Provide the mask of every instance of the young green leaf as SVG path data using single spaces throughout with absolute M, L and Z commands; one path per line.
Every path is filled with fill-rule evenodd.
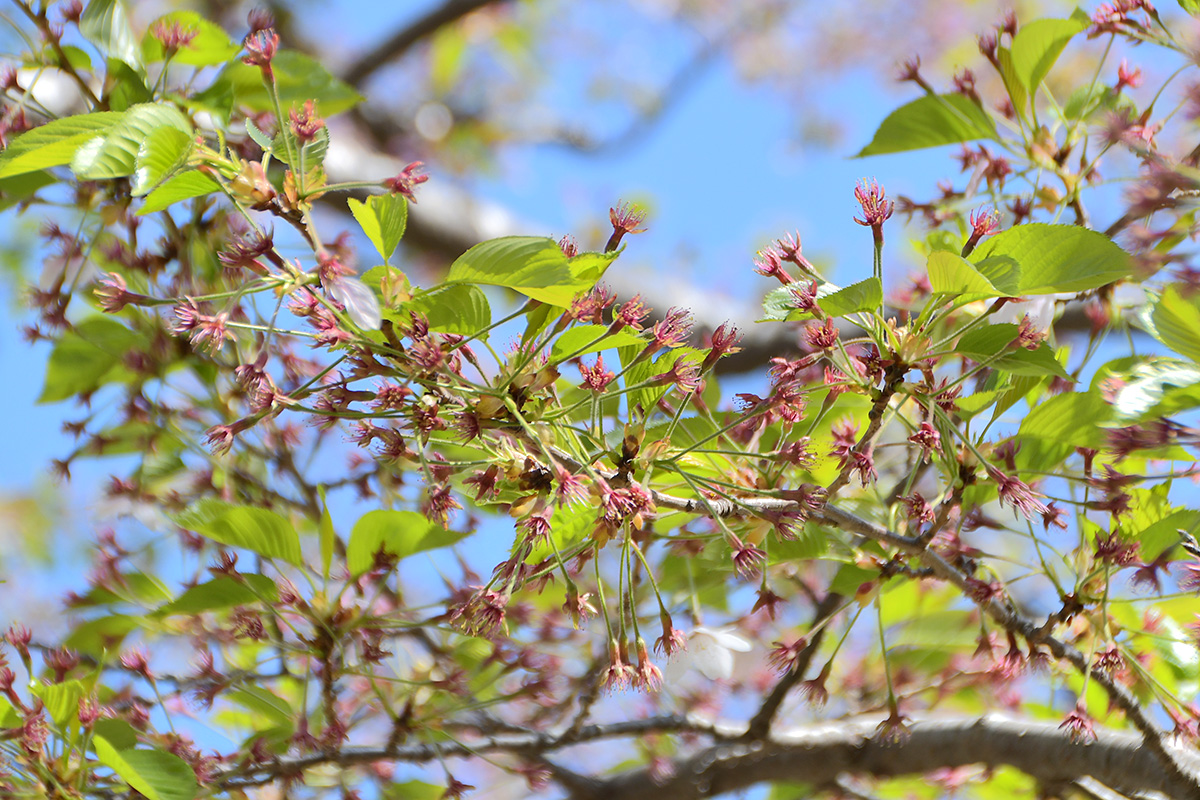
M 301 105 L 307 100 L 314 100 L 324 116 L 332 116 L 350 109 L 362 101 L 362 96 L 347 84 L 336 78 L 315 59 L 293 50 L 280 50 L 271 61 L 281 104 L 285 109 Z M 247 106 L 255 111 L 273 111 L 273 103 L 263 83 L 260 69 L 235 60 L 224 69 L 214 83 L 215 91 L 231 90 L 238 104 Z
M 1004 294 L 1016 296 L 1078 292 L 1097 288 L 1129 276 L 1131 267 L 1128 254 L 1103 234 L 1080 226 L 1031 223 L 1010 228 L 984 241 L 970 256 L 979 273 Z
M 1022 25 L 1014 38 L 1011 49 L 1011 56 L 1013 71 L 1027 89 L 1032 97 L 1071 38 L 1083 30 L 1086 26 L 1078 19 L 1040 19 Z
M 239 52 L 240 47 L 232 41 L 221 27 L 205 19 L 195 11 L 177 11 L 166 14 L 151 23 L 141 42 L 141 55 L 146 64 L 164 60 L 165 51 L 161 42 L 153 33 L 157 25 L 167 26 L 178 25 L 184 32 L 193 34 L 193 38 L 185 45 L 179 48 L 171 58 L 172 63 L 201 67 L 215 66 L 225 64 Z
M 539 237 L 511 236 L 483 242 L 472 247 L 451 265 L 445 281 L 504 286 L 553 306 L 566 307 L 577 293 L 591 289 L 596 279 L 576 277 L 571 268 L 572 263 L 553 239 Z
M 1150 319 L 1153 324 L 1153 334 L 1162 344 L 1200 364 L 1200 299 L 1195 296 L 1186 297 L 1178 285 L 1171 285 L 1166 287 L 1161 295 L 1151 308 Z
M 385 509 L 369 511 L 358 520 L 351 532 L 347 548 L 347 563 L 351 574 L 356 576 L 370 570 L 375 560 L 375 554 L 381 551 L 394 558 L 401 559 L 417 553 L 452 545 L 467 534 L 449 530 L 416 512 Z
M 137 336 L 115 319 L 98 316 L 84 320 L 62 336 L 49 356 L 42 392 L 38 399 L 38 403 L 52 403 L 94 390 L 105 382 L 109 375 L 120 368 L 120 359 L 137 343 Z
M 211 498 L 203 498 L 172 518 L 183 528 L 205 536 L 220 543 L 249 550 L 265 557 L 279 559 L 295 565 L 302 565 L 303 559 L 298 534 L 289 522 L 277 513 L 263 508 L 234 504 Z
M 406 314 L 410 311 L 423 315 L 428 323 L 430 330 L 463 335 L 472 335 L 491 325 L 492 321 L 489 301 L 484 293 L 476 286 L 468 284 L 448 284 L 425 290 L 417 290 L 409 302 L 404 304 L 402 312 Z
M 1053 351 L 1044 343 L 1034 350 L 1011 346 L 1019 333 L 1019 325 L 1006 323 L 976 327 L 961 337 L 955 349 L 957 354 L 979 362 L 987 361 L 990 367 L 1007 372 L 1013 375 L 1034 376 L 1052 375 L 1063 378 L 1069 377 L 1062 365 L 1055 359 Z
M 84 694 L 83 684 L 78 680 L 69 680 L 59 683 L 46 685 L 38 681 L 32 682 L 29 687 L 31 694 L 40 699 L 53 720 L 60 726 L 65 727 L 73 724 L 77 719 L 79 703 Z
M 150 800 L 193 800 L 198 790 L 195 774 L 191 767 L 179 757 L 165 751 L 132 749 L 118 750 L 100 735 L 93 738 L 93 747 L 100 763 L 109 768 L 132 788 Z
M 348 204 L 351 212 L 384 261 L 388 260 L 398 245 L 405 232 L 407 223 L 407 200 L 402 196 L 397 194 L 371 195 L 365 202 L 350 198 Z
M 15 137 L 10 144 L 0 155 L 0 179 L 70 163 L 76 152 L 82 145 L 95 137 L 97 132 L 110 129 L 121 121 L 125 112 L 106 111 L 73 116 L 55 120 Z
M 172 129 L 185 135 L 190 142 L 184 145 L 177 137 L 172 140 L 166 139 L 153 147 L 160 156 L 146 156 L 160 165 L 173 140 L 175 149 L 189 148 L 193 129 L 185 116 L 173 106 L 153 103 L 146 103 L 131 107 L 111 130 L 84 143 L 75 153 L 71 166 L 77 177 L 86 180 L 103 180 L 133 175 L 138 166 L 138 157 L 142 148 L 150 138 L 163 129 Z
M 819 306 L 829 317 L 840 317 L 857 312 L 878 310 L 883 302 L 882 284 L 878 278 L 872 277 L 845 287 L 819 298 Z
M 123 62 L 139 72 L 143 71 L 140 47 L 132 29 L 127 11 L 122 0 L 91 0 L 86 6 L 79 20 L 79 29 L 82 36 L 94 45 L 106 56 Z
M 995 128 L 988 114 L 972 100 L 960 94 L 926 95 L 893 111 L 878 128 L 871 142 L 858 153 L 857 157 L 901 152 L 969 141 L 995 138 Z
M 1020 425 L 1019 436 L 1041 439 L 1076 446 L 1099 448 L 1104 446 L 1106 439 L 1105 431 L 1101 426 L 1112 417 L 1113 409 L 1095 392 L 1081 393 L 1065 393 L 1050 397 L 1035 406 Z
M 927 262 L 927 271 L 932 289 L 935 293 L 977 295 L 983 298 L 998 297 L 1004 295 L 968 261 L 955 253 L 942 250 L 936 250 L 930 253 Z
M 550 362 L 555 363 L 569 356 L 579 356 L 613 348 L 643 344 L 643 340 L 631 329 L 625 328 L 612 335 L 604 335 L 609 326 L 595 324 L 574 327 L 566 331 L 555 340 L 551 349 Z
M 136 211 L 140 216 L 160 211 L 179 201 L 210 194 L 220 190 L 220 184 L 205 174 L 193 170 L 174 175 L 145 196 L 144 204 Z
M 141 144 L 136 155 L 131 192 L 132 196 L 141 196 L 146 194 L 170 176 L 186 162 L 191 152 L 194 142 L 191 136 L 173 127 L 164 127 L 153 131 Z
M 262 602 L 272 602 L 277 599 L 278 590 L 272 578 L 247 572 L 236 579 L 221 574 L 211 580 L 189 588 L 178 597 L 155 610 L 154 616 L 191 615 L 245 605 L 252 605 Z

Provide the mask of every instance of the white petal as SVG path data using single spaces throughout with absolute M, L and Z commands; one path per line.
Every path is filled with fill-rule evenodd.
M 374 292 L 358 279 L 350 277 L 342 277 L 330 282 L 330 291 L 334 298 L 345 307 L 350 319 L 360 328 L 366 330 L 376 330 L 380 328 L 382 319 L 380 306 Z
M 749 652 L 752 648 L 751 644 L 740 636 L 733 632 L 732 628 L 723 628 L 715 630 L 709 632 L 719 645 L 727 649 L 742 652 Z
M 727 679 L 731 677 L 733 669 L 733 656 L 730 650 L 719 645 L 714 638 L 706 634 L 691 637 L 688 649 L 690 664 L 710 680 Z

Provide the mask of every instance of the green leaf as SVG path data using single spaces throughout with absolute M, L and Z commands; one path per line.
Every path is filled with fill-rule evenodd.
M 109 744 L 118 750 L 133 749 L 137 743 L 137 731 L 127 721 L 109 718 L 100 718 L 94 722 L 94 733 L 98 736 L 105 738 Z
M 302 162 L 306 171 L 322 165 L 328 150 L 330 135 L 327 127 L 321 127 L 316 132 L 311 140 L 302 144 L 289 127 L 277 133 L 271 143 L 271 147 L 265 150 L 284 163 L 290 163 L 288 145 L 284 139 L 290 140 L 292 148 L 299 148 L 298 160 Z
M 325 486 L 320 486 L 318 490 L 322 505 L 322 513 L 318 525 L 319 542 L 322 565 L 322 574 L 324 578 L 328 579 L 337 540 L 337 536 L 327 504 Z
M 1200 297 L 1186 297 L 1178 285 L 1173 284 L 1166 287 L 1161 295 L 1153 305 L 1150 317 L 1153 324 L 1153 336 L 1174 351 L 1191 359 L 1196 362 L 1200 362 Z
M 1028 104 L 1028 89 L 1016 71 L 1014 66 L 1011 52 L 1008 48 L 998 47 L 996 52 L 999 71 L 1013 108 L 1023 117 Z
M 83 144 L 75 153 L 70 165 L 78 178 L 85 180 L 102 180 L 134 175 L 141 147 L 155 134 L 162 129 L 173 129 L 184 134 L 190 141 L 193 131 L 186 117 L 174 106 L 151 103 L 132 106 L 112 129 L 104 135 L 94 137 Z M 155 150 L 163 152 L 164 144 L 155 145 Z M 175 145 L 180 146 L 177 138 Z
M 352 198 L 347 201 L 351 212 L 384 261 L 388 260 L 394 252 L 405 232 L 407 221 L 407 200 L 400 194 L 371 195 L 364 203 Z
M 829 316 L 838 317 L 857 312 L 877 309 L 882 302 L 882 284 L 877 278 L 870 278 L 843 288 L 831 283 L 825 283 L 818 288 L 816 296 L 821 309 Z M 781 286 L 767 293 L 763 301 L 764 315 L 760 322 L 777 320 L 796 321 L 814 319 L 815 313 L 797 309 L 793 287 Z
M 977 271 L 1001 292 L 1013 296 L 1079 292 L 1097 288 L 1126 277 L 1130 274 L 1130 258 L 1124 251 L 1103 234 L 1074 225 L 1058 225 L 1031 223 L 1008 229 L 983 242 L 971 255 Z
M 1085 26 L 1079 20 L 1071 19 L 1041 19 L 1022 25 L 1012 42 L 1011 55 L 1013 70 L 1032 96 L 1051 69 L 1060 54 L 1072 37 L 1083 30 Z
M 373 566 L 375 554 L 381 550 L 398 559 L 402 559 L 413 554 L 452 545 L 467 534 L 449 530 L 416 512 L 382 509 L 368 512 L 359 519 L 352 530 L 347 547 L 347 564 L 351 574 L 357 576 L 369 570 Z
M 25 201 L 34 195 L 40 189 L 58 182 L 50 173 L 43 171 L 36 171 L 22 174 L 0 180 L 0 211 L 4 210 Z
M 1112 417 L 1112 409 L 1097 393 L 1066 393 L 1053 396 L 1036 405 L 1025 418 L 1019 428 L 1019 436 L 1034 438 L 1076 446 L 1099 448 L 1106 443 L 1105 431 L 1101 426 Z
M 1036 350 L 1029 350 L 1022 347 L 1010 347 L 1019 334 L 1019 325 L 1007 323 L 982 326 L 971 330 L 961 337 L 955 349 L 957 354 L 979 362 L 987 361 L 1002 353 L 999 358 L 989 361 L 991 367 L 1016 375 L 1032 376 L 1051 375 L 1064 378 L 1070 377 L 1056 359 L 1052 350 L 1043 342 Z
M 152 132 L 142 143 L 137 153 L 131 192 L 132 196 L 141 196 L 158 186 L 186 162 L 194 144 L 193 138 L 186 133 L 174 128 L 161 128 Z
M 773 562 L 782 561 L 799 561 L 815 559 L 824 555 L 828 551 L 829 537 L 826 529 L 814 522 L 808 521 L 792 528 L 796 538 L 790 539 L 783 539 L 770 543 L 770 554 Z
M 244 123 L 248 134 L 253 141 L 266 153 L 273 153 L 274 149 L 274 140 L 258 127 L 251 119 L 247 118 Z
M 630 346 L 642 346 L 646 342 L 634 331 L 626 327 L 612 335 L 605 335 L 609 326 L 596 324 L 579 326 L 568 329 L 555 340 L 551 349 L 550 362 L 555 363 L 569 356 L 576 357 L 609 349 Z
M 572 273 L 571 262 L 553 239 L 538 237 L 512 236 L 485 241 L 471 248 L 452 264 L 446 278 L 446 282 L 454 282 L 505 286 L 537 300 L 559 307 L 567 307 L 577 293 L 590 289 L 596 282 L 590 278 L 582 278 Z
M 444 284 L 429 290 L 418 290 L 403 308 L 404 312 L 413 311 L 424 316 L 430 329 L 438 332 L 465 335 L 473 335 L 492 324 L 490 305 L 485 294 L 476 286 L 468 284 Z
M 881 123 L 871 142 L 858 153 L 857 157 L 901 152 L 975 140 L 995 138 L 995 128 L 988 114 L 969 98 L 959 94 L 926 95 L 895 110 Z
M 38 399 L 39 404 L 57 402 L 98 388 L 119 364 L 121 358 L 131 350 L 138 340 L 136 335 L 112 318 L 99 316 L 85 319 L 63 335 L 50 354 L 42 391 Z
M 205 174 L 192 170 L 175 175 L 164 182 L 146 196 L 143 204 L 137 212 L 140 216 L 160 211 L 179 201 L 206 195 L 221 190 L 220 184 Z
M 927 271 L 934 293 L 979 295 L 983 297 L 996 297 L 1004 295 L 968 261 L 955 253 L 941 250 L 931 252 L 927 261 Z
M 162 16 L 149 26 L 141 44 L 142 59 L 147 63 L 162 61 L 166 55 L 162 44 L 152 33 L 157 23 L 168 27 L 177 23 L 184 31 L 195 33 L 194 38 L 172 56 L 171 63 L 202 67 L 225 64 L 239 52 L 240 46 L 230 40 L 225 31 L 219 26 L 205 19 L 195 11 L 177 11 Z
M 882 284 L 878 278 L 872 277 L 833 292 L 819 299 L 820 308 L 830 317 L 841 317 L 856 312 L 877 310 L 883 302 Z
M 123 118 L 124 112 L 105 111 L 73 116 L 55 120 L 17 136 L 0 155 L 0 179 L 70 163 L 79 147 L 94 137 L 97 131 L 110 129 Z
M 1191 16 L 1200 16 L 1200 0 L 1177 0 L 1179 7 Z
M 197 795 L 198 787 L 193 770 L 187 763 L 175 755 L 157 750 L 117 749 L 103 737 L 97 735 L 92 743 L 99 762 L 109 768 L 132 788 L 151 800 L 191 800 Z
M 87 5 L 79 21 L 79 30 L 83 37 L 98 48 L 106 56 L 121 61 L 138 71 L 142 70 L 141 51 L 132 29 L 126 9 L 122 0 L 91 0 Z
M 30 693 L 42 700 L 48 713 L 58 726 L 65 727 L 78 719 L 79 700 L 84 696 L 84 685 L 78 680 L 68 680 L 59 683 L 47 685 L 34 681 L 29 686 Z
M 225 694 L 227 699 L 238 704 L 277 725 L 290 725 L 294 722 L 296 715 L 295 710 L 285 701 L 277 695 L 262 687 L 248 685 Z
M 178 597 L 160 607 L 154 612 L 156 616 L 193 615 L 244 605 L 252 605 L 262 602 L 275 602 L 279 593 L 274 582 L 268 577 L 252 573 L 244 573 L 237 579 L 224 575 L 219 575 L 210 581 L 191 587 Z
M 381 795 L 384 800 L 439 800 L 446 796 L 446 787 L 415 780 L 389 783 L 381 788 Z
M 22 717 L 16 710 L 8 699 L 4 697 L 0 697 L 0 727 L 9 728 L 20 727 L 23 723 Z
M 278 514 L 267 509 L 230 503 L 206 497 L 173 517 L 176 524 L 226 545 L 247 549 L 265 557 L 279 559 L 298 566 L 303 562 L 298 534 L 289 522 Z
M 619 256 L 619 250 L 610 253 L 592 252 L 581 253 L 568 260 L 568 266 L 571 273 L 576 279 L 593 285 L 601 279 L 610 265 Z
M 88 620 L 74 627 L 62 644 L 84 654 L 99 658 L 107 651 L 112 651 L 119 647 L 124 638 L 140 625 L 137 617 L 121 614 L 110 614 Z
M 332 116 L 350 109 L 362 100 L 362 96 L 347 84 L 333 76 L 319 62 L 297 51 L 281 50 L 273 57 L 272 64 L 281 105 L 286 109 L 310 99 L 316 102 L 324 116 Z M 273 111 L 274 105 L 264 85 L 260 68 L 235 61 L 225 68 L 214 84 L 220 92 L 228 85 L 239 104 L 248 106 L 255 111 Z
M 126 111 L 135 105 L 155 102 L 152 90 L 146 85 L 144 72 L 117 59 L 110 58 L 106 61 L 107 73 L 107 84 L 112 87 L 107 98 L 110 109 L 116 111 Z

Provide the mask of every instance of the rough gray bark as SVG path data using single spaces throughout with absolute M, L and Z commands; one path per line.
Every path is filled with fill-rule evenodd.
M 889 747 L 873 738 L 878 719 L 845 720 L 791 729 L 763 743 L 722 743 L 675 763 L 675 776 L 657 784 L 643 767 L 585 787 L 576 787 L 571 796 L 579 800 L 620 797 L 624 800 L 689 800 L 722 794 L 764 782 L 783 781 L 805 782 L 817 787 L 828 786 L 844 775 L 881 778 L 923 774 L 941 768 L 978 764 L 1013 767 L 1047 784 L 1061 784 L 1089 778 L 1121 793 L 1157 792 L 1169 798 L 1194 798 L 1189 788 L 1171 779 L 1138 735 L 1100 730 L 1094 744 L 1076 744 L 1054 724 L 989 715 L 978 719 L 926 719 L 913 722 L 907 742 Z M 1177 747 L 1177 758 L 1200 773 L 1200 756 Z

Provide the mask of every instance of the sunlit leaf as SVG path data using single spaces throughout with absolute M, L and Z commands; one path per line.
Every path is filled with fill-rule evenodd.
M 415 292 L 411 300 L 402 307 L 404 312 L 414 312 L 424 317 L 433 331 L 463 335 L 473 335 L 492 324 L 490 305 L 485 294 L 476 286 L 468 284 L 449 284 Z
M 1041 19 L 1023 24 L 1014 37 L 1011 48 L 1012 70 L 1032 95 L 1050 70 L 1070 39 L 1083 30 L 1085 25 L 1075 19 Z
M 625 328 L 612 335 L 607 335 L 608 325 L 584 325 L 570 328 L 557 338 L 552 346 L 550 358 L 551 363 L 555 363 L 569 356 L 575 357 L 613 348 L 635 345 L 644 342 L 635 331 Z
M 102 180 L 133 175 L 138 166 L 139 154 L 147 141 L 164 129 L 172 129 L 183 134 L 189 141 L 192 135 L 191 125 L 179 110 L 169 105 L 148 103 L 134 106 L 128 109 L 119 122 L 103 135 L 93 137 L 80 147 L 71 161 L 71 166 L 77 177 L 87 180 Z M 164 140 L 154 148 L 158 156 L 146 156 L 160 166 L 164 156 L 169 154 L 168 148 L 173 141 L 175 150 L 185 149 L 190 146 L 176 138 Z M 177 153 L 175 157 L 180 159 L 184 154 Z
M 1075 225 L 1056 225 L 1035 223 L 1016 226 L 987 239 L 972 252 L 970 259 L 977 271 L 997 289 L 1010 296 L 1035 295 L 1087 291 L 1129 276 L 1131 267 L 1128 254 L 1103 234 Z
M 297 565 L 303 562 L 298 534 L 289 522 L 277 513 L 268 509 L 230 503 L 212 498 L 204 498 L 173 517 L 174 521 L 182 527 L 227 545 L 246 549 L 269 558 L 275 558 Z
M 104 55 L 118 60 L 138 70 L 142 68 L 141 50 L 132 29 L 123 0 L 92 0 L 86 4 L 79 21 L 79 29 L 84 38 L 96 46 Z
M 53 121 L 15 137 L 9 145 L 0 155 L 0 179 L 70 163 L 79 147 L 96 136 L 96 132 L 108 130 L 118 123 L 125 115 L 121 112 L 106 111 L 67 117 Z
M 281 105 L 286 109 L 300 106 L 307 100 L 315 100 L 323 116 L 332 116 L 350 109 L 362 100 L 362 96 L 346 83 L 336 78 L 317 60 L 293 50 L 280 50 L 271 61 Z M 214 83 L 214 91 L 223 91 L 227 86 L 239 104 L 247 106 L 256 111 L 273 111 L 273 103 L 264 85 L 261 70 L 257 67 L 234 61 L 228 65 Z
M 935 250 L 928 256 L 927 269 L 930 283 L 934 292 L 950 294 L 961 294 L 978 295 L 982 297 L 996 297 L 1004 295 L 968 261 L 957 254 L 942 250 Z
M 198 790 L 195 774 L 190 766 L 180 758 L 164 751 L 132 749 L 118 750 L 103 737 L 98 736 L 93 739 L 93 747 L 99 761 L 115 773 L 132 788 L 151 800 L 193 800 Z
M 1019 431 L 1021 436 L 1036 438 L 1077 446 L 1100 448 L 1105 444 L 1106 438 L 1104 429 L 1100 427 L 1112 417 L 1112 409 L 1097 393 L 1064 393 L 1050 397 L 1035 406 L 1021 423 Z
M 160 17 L 149 25 L 141 43 L 141 53 L 144 61 L 150 63 L 164 60 L 165 52 L 161 42 L 153 34 L 156 25 L 179 25 L 183 31 L 195 34 L 190 42 L 177 50 L 171 59 L 171 63 L 202 67 L 225 64 L 240 51 L 240 46 L 232 41 L 221 27 L 205 19 L 195 11 L 175 11 Z
M 462 539 L 467 534 L 449 530 L 416 512 L 385 509 L 379 509 L 367 513 L 360 518 L 351 532 L 347 547 L 347 561 L 350 572 L 357 576 L 372 568 L 376 552 L 382 551 L 391 557 L 401 559 L 416 553 L 448 546 Z
M 136 155 L 131 192 L 134 196 L 145 195 L 160 184 L 186 162 L 194 143 L 193 138 L 180 130 L 168 127 L 155 130 L 142 142 Z
M 893 111 L 879 126 L 871 142 L 858 153 L 858 157 L 901 152 L 995 137 L 995 128 L 988 114 L 970 98 L 960 94 L 923 96 Z
M 1032 376 L 1051 375 L 1063 378 L 1070 376 L 1056 359 L 1052 350 L 1044 343 L 1032 350 L 1013 345 L 1019 333 L 1019 325 L 1007 323 L 977 327 L 961 337 L 955 349 L 956 353 L 979 362 L 987 362 L 990 367 L 1018 375 Z
M 200 172 L 194 170 L 178 174 L 170 178 L 146 195 L 144 202 L 137 212 L 140 216 L 160 211 L 179 201 L 210 194 L 219 191 L 221 187 L 215 180 Z
M 364 202 L 350 198 L 348 204 L 351 212 L 384 261 L 388 260 L 395 250 L 404 234 L 407 224 L 407 199 L 399 194 L 370 195 Z
M 1166 287 L 1161 295 L 1153 305 L 1150 317 L 1153 323 L 1153 335 L 1164 344 L 1176 352 L 1200 363 L 1200 298 L 1194 294 L 1187 297 L 1178 285 L 1171 285 Z
M 537 237 L 511 236 L 483 242 L 471 248 L 453 263 L 447 275 L 446 282 L 455 282 L 504 286 L 551 305 L 566 307 L 577 293 L 591 289 L 596 280 L 577 277 L 572 271 L 570 261 L 553 239 Z

